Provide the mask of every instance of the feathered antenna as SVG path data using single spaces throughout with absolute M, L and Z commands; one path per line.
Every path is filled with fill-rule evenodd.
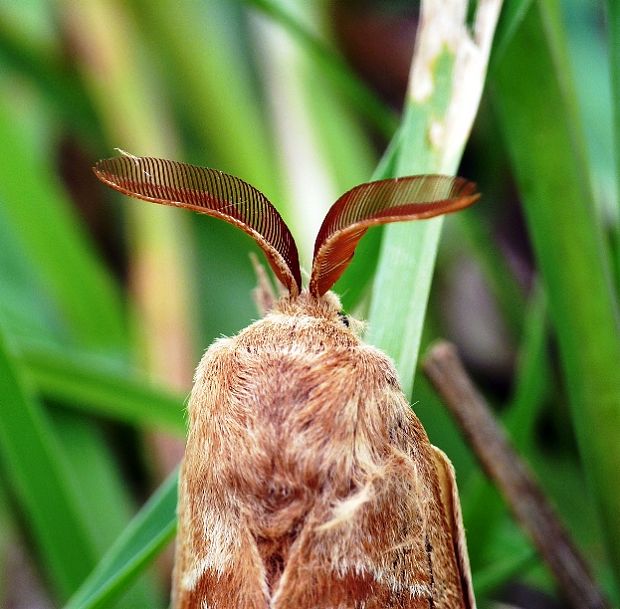
M 222 219 L 238 227 L 253 237 L 264 252 L 275 274 L 293 296 L 298 294 L 301 288 L 301 278 L 297 248 L 290 232 L 279 213 L 262 193 L 242 180 L 217 170 L 161 159 L 125 154 L 121 156 L 99 161 L 93 169 L 98 178 L 106 184 L 126 195 L 156 203 L 181 207 Z
M 341 196 L 329 210 L 322 224 L 315 243 L 313 263 L 309 291 L 319 297 L 329 290 L 342 274 L 352 259 L 356 246 L 369 227 L 387 223 L 428 218 L 456 211 L 468 206 L 477 200 L 476 185 L 459 177 L 436 175 L 423 175 L 370 182 L 356 187 Z

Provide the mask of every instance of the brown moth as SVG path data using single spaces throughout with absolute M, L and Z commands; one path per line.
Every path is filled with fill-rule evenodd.
M 276 208 L 257 190 L 240 179 L 215 170 L 160 159 L 126 156 L 100 161 L 94 171 L 104 183 L 135 198 L 187 208 L 223 219 L 250 234 L 265 253 L 273 271 L 288 290 L 262 318 L 231 338 L 218 339 L 206 352 L 197 369 L 189 406 L 189 434 L 180 476 L 179 521 L 172 595 L 172 609 L 473 609 L 475 605 L 454 473 L 446 456 L 433 446 L 403 394 L 392 362 L 382 351 L 364 344 L 342 310 L 337 296 L 329 291 L 349 263 L 359 240 L 371 225 L 436 216 L 464 208 L 478 199 L 474 185 L 460 178 L 430 175 L 385 180 L 361 185 L 344 194 L 330 209 L 317 236 L 309 288 L 303 291 L 296 244 Z

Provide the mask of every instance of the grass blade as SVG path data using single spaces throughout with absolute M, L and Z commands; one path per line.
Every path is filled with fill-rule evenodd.
M 0 55 L 6 66 L 18 73 L 22 78 L 26 76 L 43 96 L 49 106 L 65 121 L 67 126 L 89 141 L 100 141 L 102 137 L 98 127 L 95 114 L 82 86 L 78 75 L 63 63 L 60 56 L 60 48 L 35 43 L 17 27 L 13 20 L 0 15 Z
M 517 576 L 521 575 L 530 567 L 537 563 L 537 555 L 535 551 L 532 547 L 528 546 L 518 552 L 510 554 L 504 560 L 495 562 L 491 565 L 473 574 L 472 577 L 477 598 L 482 598 L 492 592 L 499 587 Z
M 2 398 L 2 415 L 0 419 L 0 453 L 5 478 L 10 484 L 31 528 L 39 550 L 49 571 L 48 575 L 59 598 L 66 598 L 81 582 L 95 563 L 96 549 L 87 532 L 87 515 L 80 511 L 78 500 L 68 482 L 70 476 L 60 448 L 57 443 L 54 431 L 44 412 L 33 398 L 21 377 L 19 368 L 11 352 L 4 333 L 0 326 L 0 394 Z
M 49 413 L 56 434 L 62 445 L 63 453 L 71 466 L 71 479 L 82 513 L 88 515 L 87 527 L 89 535 L 95 542 L 97 553 L 97 560 L 108 550 L 128 524 L 135 512 L 135 505 L 133 497 L 124 480 L 119 474 L 116 454 L 111 451 L 108 443 L 109 437 L 91 421 L 72 412 L 61 408 L 54 408 Z M 109 605 L 109 609 L 161 609 L 163 602 L 161 586 L 157 586 L 152 573 L 143 573 L 141 577 L 131 585 L 115 603 Z
M 585 468 L 598 501 L 611 559 L 620 582 L 620 488 L 616 482 L 620 468 L 620 376 L 617 369 L 620 358 L 620 327 L 616 300 L 612 290 L 602 231 L 590 190 L 583 143 L 564 44 L 559 35 L 557 7 L 553 1 L 533 4 L 495 73 L 495 101 L 525 207 L 526 217 L 548 295 L 550 315 L 557 333 L 565 379 L 569 392 L 573 422 Z
M 0 100 L 0 191 L 6 214 L 15 234 L 24 245 L 43 285 L 50 290 L 65 318 L 67 329 L 90 344 L 115 348 L 123 343 L 124 333 L 120 300 L 116 287 L 97 259 L 65 197 L 52 175 L 50 168 L 44 164 L 35 150 L 29 148 L 20 132 L 20 126 L 4 102 Z
M 480 5 L 476 16 L 478 37 L 475 41 L 470 38 L 466 22 L 467 2 L 460 3 L 457 11 L 452 4 L 447 4 L 442 12 L 435 2 L 423 2 L 421 18 L 404 120 L 399 159 L 397 170 L 399 175 L 422 173 L 454 173 L 476 112 L 484 81 L 485 71 L 500 3 L 488 2 Z M 386 226 L 384 232 L 369 320 L 368 341 L 389 353 L 394 358 L 405 394 L 410 396 L 442 222 L 441 218 L 423 222 Z M 478 60 L 470 65 L 471 71 L 461 71 L 463 63 L 457 63 L 457 53 L 465 53 L 470 44 L 475 46 Z M 433 136 L 437 129 L 443 134 L 439 139 Z M 437 36 L 446 36 L 438 43 Z M 449 26 L 443 21 L 449 17 Z
M 117 353 L 123 339 L 119 307 L 117 321 L 112 306 L 104 311 L 108 298 L 116 298 L 115 289 L 79 231 L 79 221 L 72 216 L 62 193 L 50 171 L 37 157 L 34 138 L 25 138 L 21 131 L 12 135 L 21 145 L 13 170 L 19 172 L 8 185 L 2 210 L 3 217 L 9 217 L 14 234 L 2 256 L 5 263 L 17 255 L 23 264 L 13 266 L 13 272 L 3 273 L 2 284 L 18 290 L 19 296 L 13 299 L 2 293 L 3 307 L 11 317 L 11 334 L 24 334 L 20 315 L 11 315 L 10 308 L 16 305 L 17 312 L 27 317 L 32 314 L 33 327 L 27 332 L 42 340 L 56 330 L 60 340 L 67 340 L 67 334 L 92 348 L 107 348 Z M 85 576 L 93 565 L 97 555 L 105 550 L 129 520 L 132 508 L 128 493 L 121 483 L 112 451 L 92 422 L 68 412 L 54 411 L 51 425 L 47 419 L 46 428 L 63 468 L 62 475 L 71 497 L 76 501 L 75 512 L 86 529 L 84 536 L 92 544 L 90 560 L 85 553 L 79 564 Z M 123 598 L 124 608 L 156 606 L 153 588 L 142 581 Z M 59 556 L 68 553 L 65 564 L 70 564 L 73 547 L 67 540 L 75 538 L 70 529 L 64 528 L 65 550 L 57 538 Z M 23 483 L 33 487 L 23 494 L 36 492 L 39 484 L 35 476 L 28 476 Z M 80 584 L 81 578 L 61 590 L 59 596 L 63 599 Z M 32 299 L 34 284 L 46 296 Z M 119 327 L 116 340 L 110 327 L 116 320 Z M 39 287 L 42 282 L 56 299 L 52 304 L 46 290 Z M 31 300 L 39 306 L 29 308 L 22 304 Z M 16 357 L 15 363 L 23 368 L 23 360 Z M 19 196 L 30 196 L 30 200 L 22 202 Z M 87 299 L 92 298 L 97 304 L 91 307 Z M 109 282 L 110 291 L 106 293 L 104 282 Z M 21 368 L 23 381 L 30 380 Z M 41 563 L 49 562 L 43 553 Z M 61 285 L 65 293 L 54 289 Z M 71 451 L 79 446 L 79 455 Z M 40 536 L 40 531 L 35 531 L 35 540 Z M 24 434 L 23 442 L 31 439 Z
M 615 221 L 616 227 L 614 244 L 615 248 L 615 256 L 614 260 L 617 286 L 620 286 L 620 3 L 615 0 L 607 0 L 608 31 L 608 45 L 610 57 L 611 82 L 614 143 L 616 183 L 615 187 L 616 205 L 616 214 Z
M 533 0 L 509 0 L 504 3 L 500 20 L 498 24 L 497 31 L 490 60 L 490 73 L 494 70 L 495 66 L 501 59 L 512 38 L 518 30 L 520 25 L 528 11 Z
M 178 475 L 175 471 L 157 490 L 102 559 L 95 569 L 65 606 L 64 609 L 93 609 L 104 607 L 121 593 L 172 538 L 176 530 L 176 508 Z
M 347 97 L 350 102 L 368 119 L 372 122 L 379 131 L 388 138 L 392 136 L 398 125 L 398 121 L 394 112 L 386 106 L 364 82 L 354 74 L 343 58 L 339 56 L 308 30 L 280 3 L 269 0 L 246 0 L 247 4 L 252 5 L 268 15 L 280 24 L 296 39 L 310 57 L 314 58 L 317 64 L 321 69 Z
M 177 433 L 183 433 L 185 428 L 183 413 L 184 397 L 162 388 L 152 386 L 144 377 L 127 372 L 127 367 L 95 355 L 37 343 L 22 343 L 21 349 L 25 372 L 43 395 L 83 411 L 140 426 L 165 429 Z

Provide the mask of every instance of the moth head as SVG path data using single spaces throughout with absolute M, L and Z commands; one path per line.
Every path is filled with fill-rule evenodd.
M 319 297 L 305 290 L 295 297 L 286 296 L 277 301 L 272 309 L 272 313 L 294 317 L 312 318 L 322 322 L 325 321 L 330 322 L 332 326 L 343 331 L 361 336 L 364 324 L 346 313 L 343 309 L 339 297 L 333 292 L 329 291 Z
M 236 226 L 253 237 L 265 254 L 272 270 L 288 291 L 280 306 L 284 308 L 294 306 L 295 299 L 301 299 L 298 305 L 339 315 L 344 323 L 340 309 L 328 292 L 345 270 L 353 257 L 357 244 L 370 227 L 393 222 L 429 218 L 462 209 L 478 199 L 475 184 L 458 177 L 435 175 L 424 175 L 376 181 L 357 186 L 340 197 L 328 211 L 316 239 L 308 292 L 303 292 L 297 247 L 290 231 L 276 209 L 260 191 L 238 178 L 220 171 L 162 159 L 135 156 L 126 154 L 97 162 L 94 172 L 101 181 L 126 195 L 161 204 L 182 207 L 219 218 Z

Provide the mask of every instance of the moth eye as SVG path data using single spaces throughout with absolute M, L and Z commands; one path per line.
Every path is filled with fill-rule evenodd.
M 338 315 L 342 322 L 347 328 L 350 327 L 350 323 L 348 318 L 346 314 L 344 312 L 340 311 L 339 310 Z

